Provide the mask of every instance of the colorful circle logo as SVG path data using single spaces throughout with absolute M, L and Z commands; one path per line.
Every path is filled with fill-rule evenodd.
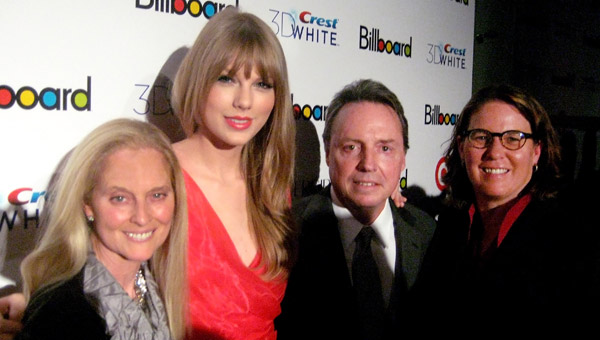
M 445 157 L 442 157 L 438 162 L 436 166 L 435 173 L 435 179 L 436 185 L 440 191 L 443 191 L 446 187 L 446 186 L 443 182 L 443 176 L 447 173 L 447 169 L 445 161 Z

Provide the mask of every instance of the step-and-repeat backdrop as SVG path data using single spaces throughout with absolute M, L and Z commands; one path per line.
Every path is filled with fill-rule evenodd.
M 298 151 L 295 197 L 305 194 L 316 184 L 327 184 L 329 180 L 321 139 L 328 104 L 335 93 L 348 83 L 361 78 L 371 78 L 382 82 L 397 94 L 405 110 L 409 123 L 410 149 L 407 155 L 407 169 L 402 173 L 401 187 L 418 186 L 431 196 L 438 195 L 443 187 L 439 177 L 445 170 L 442 154 L 458 115 L 471 94 L 475 0 L 327 0 L 125 0 L 85 1 L 3 0 L 0 5 L 0 132 L 2 147 L 0 186 L 0 287 L 19 280 L 18 266 L 24 254 L 31 250 L 39 232 L 47 186 L 56 166 L 69 150 L 84 136 L 101 123 L 114 118 L 127 117 L 153 122 L 163 128 L 174 141 L 183 137 L 168 103 L 168 91 L 180 61 L 206 22 L 226 6 L 236 6 L 263 19 L 278 37 L 286 54 L 298 134 L 295 147 Z

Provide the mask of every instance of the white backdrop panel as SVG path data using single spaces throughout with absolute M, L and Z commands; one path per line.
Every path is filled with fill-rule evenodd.
M 347 84 L 361 78 L 371 78 L 382 82 L 398 95 L 409 121 L 410 147 L 403 186 L 417 185 L 431 195 L 439 194 L 436 169 L 452 127 L 451 114 L 458 114 L 471 95 L 474 16 L 474 0 L 381 0 L 377 1 L 339 0 L 230 0 L 208 1 L 129 0 L 85 1 L 3 0 L 0 4 L 0 31 L 5 32 L 0 47 L 0 133 L 3 149 L 2 175 L 0 181 L 0 287 L 11 281 L 19 281 L 18 266 L 22 258 L 33 247 L 48 181 L 59 161 L 84 135 L 103 122 L 118 117 L 129 117 L 145 120 L 173 118 L 166 102 L 167 89 L 181 58 L 214 11 L 228 5 L 235 5 L 262 18 L 278 36 L 287 57 L 293 102 L 300 109 L 298 122 L 301 146 L 300 170 L 313 167 L 317 178 L 299 172 L 298 194 L 308 179 L 327 183 L 328 174 L 320 139 L 326 107 L 334 94 Z M 371 51 L 366 46 L 373 35 L 393 47 L 397 42 L 399 55 Z M 448 115 L 447 123 L 431 124 L 435 112 Z M 184 4 L 189 8 L 182 14 L 170 13 L 170 7 Z M 33 92 L 38 94 L 37 103 L 31 101 Z

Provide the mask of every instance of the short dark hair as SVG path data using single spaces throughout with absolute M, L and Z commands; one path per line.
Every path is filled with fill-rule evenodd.
M 531 193 L 534 198 L 541 199 L 552 197 L 556 194 L 559 174 L 560 147 L 557 135 L 552 126 L 548 114 L 539 102 L 532 96 L 521 89 L 505 84 L 487 86 L 475 93 L 463 109 L 454 128 L 449 146 L 445 153 L 447 172 L 443 177 L 446 187 L 446 199 L 454 206 L 461 207 L 474 202 L 473 186 L 469 180 L 466 170 L 461 160 L 459 151 L 460 143 L 460 137 L 468 129 L 471 117 L 481 109 L 487 102 L 500 101 L 512 106 L 527 119 L 532 129 L 533 139 L 541 145 L 541 154 L 537 164 L 538 170 L 534 172 L 530 182 L 523 191 Z
M 329 148 L 329 144 L 331 139 L 332 127 L 339 112 L 346 104 L 358 102 L 367 102 L 380 103 L 391 107 L 397 114 L 401 123 L 405 153 L 409 149 L 408 130 L 408 123 L 401 104 L 396 95 L 380 82 L 369 79 L 361 79 L 347 85 L 340 91 L 336 94 L 328 107 L 324 130 L 322 136 L 326 152 Z

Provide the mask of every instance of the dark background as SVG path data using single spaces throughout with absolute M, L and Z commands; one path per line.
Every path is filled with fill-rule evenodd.
M 600 111 L 600 0 L 551 0 L 547 1 L 529 0 L 502 1 L 498 0 L 477 0 L 475 4 L 475 30 L 473 76 L 473 92 L 493 83 L 508 83 L 524 89 L 540 101 L 551 117 L 554 127 L 558 130 L 563 146 L 563 166 L 565 178 L 570 181 L 597 181 L 600 158 Z

